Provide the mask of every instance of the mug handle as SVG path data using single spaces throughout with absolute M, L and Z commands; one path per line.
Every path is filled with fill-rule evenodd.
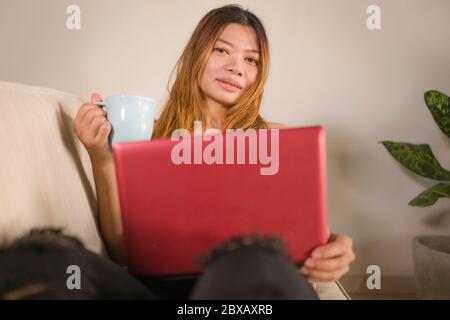
M 106 115 L 107 120 L 108 118 L 108 111 L 106 105 L 106 103 L 102 101 L 98 101 L 94 102 L 90 102 L 93 104 L 104 110 L 107 114 Z M 108 140 L 110 147 L 112 144 L 112 139 L 114 132 L 114 127 L 112 127 L 109 135 Z
M 93 102 L 91 103 L 99 107 L 100 108 L 101 108 L 107 113 L 108 113 L 107 106 L 106 108 L 106 103 L 102 101 L 96 101 L 98 102 Z

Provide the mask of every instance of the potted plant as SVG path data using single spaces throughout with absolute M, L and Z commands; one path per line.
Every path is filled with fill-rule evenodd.
M 413 258 L 418 297 L 422 299 L 450 299 L 450 236 L 443 236 L 425 235 L 415 237 L 412 242 L 413 250 Z M 432 206 L 439 198 L 450 198 L 450 172 L 443 168 L 437 160 L 428 144 L 416 144 L 388 141 L 381 141 L 389 153 L 400 163 L 408 169 L 421 176 L 438 181 L 435 185 L 425 190 L 409 202 L 409 206 L 423 207 Z M 424 93 L 425 102 L 440 130 L 450 138 L 450 98 L 444 94 L 434 90 Z

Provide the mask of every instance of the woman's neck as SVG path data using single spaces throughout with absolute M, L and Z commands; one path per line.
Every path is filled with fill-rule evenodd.
M 222 130 L 224 118 L 225 117 L 226 107 L 219 103 L 213 100 L 209 99 L 206 100 L 205 123 L 205 129 L 215 128 L 216 129 Z

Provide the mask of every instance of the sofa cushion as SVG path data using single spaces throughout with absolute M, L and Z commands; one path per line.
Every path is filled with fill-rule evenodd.
M 83 100 L 73 95 L 54 90 L 0 81 L 0 143 L 1 149 L 0 177 L 0 240 L 4 245 L 9 243 L 36 227 L 44 227 L 63 228 L 66 234 L 78 237 L 88 249 L 100 254 L 106 253 L 96 223 L 97 205 L 95 187 L 90 160 L 86 150 L 72 130 L 72 122 Z

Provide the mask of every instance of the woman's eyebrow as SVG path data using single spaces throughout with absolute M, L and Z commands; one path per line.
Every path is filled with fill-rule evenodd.
M 217 42 L 219 42 L 219 41 L 229 45 L 229 46 L 234 47 L 233 44 L 227 41 L 222 39 L 218 39 Z M 258 50 L 252 49 L 248 49 L 243 51 L 249 52 L 260 53 Z

